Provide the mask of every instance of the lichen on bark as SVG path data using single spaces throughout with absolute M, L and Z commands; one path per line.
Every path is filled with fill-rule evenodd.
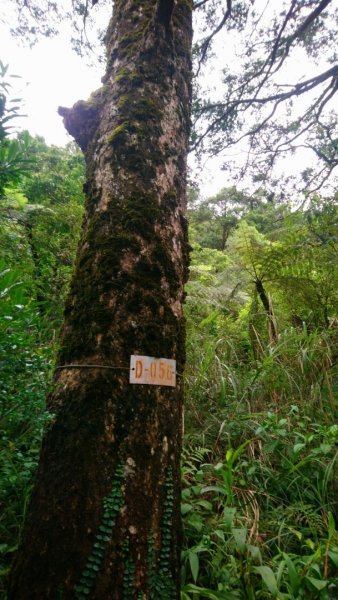
M 179 598 L 180 532 L 180 481 L 179 462 L 181 443 L 182 379 L 185 357 L 185 332 L 182 308 L 188 265 L 185 181 L 190 108 L 190 89 L 191 5 L 187 1 L 139 0 L 115 0 L 112 19 L 106 35 L 107 70 L 102 87 L 86 102 L 79 102 L 71 109 L 60 109 L 66 127 L 84 151 L 87 168 L 85 217 L 60 341 L 58 364 L 63 367 L 71 364 L 111 366 L 111 370 L 96 368 L 63 368 L 55 370 L 54 389 L 47 402 L 56 416 L 44 439 L 40 463 L 22 543 L 12 574 L 9 599 L 56 598 L 61 588 L 64 600 L 89 588 L 86 598 L 120 600 L 127 589 L 130 598 L 152 599 L 149 555 L 156 556 L 157 580 L 162 586 L 164 570 L 171 585 L 171 598 Z M 177 388 L 129 384 L 129 362 L 131 354 L 136 354 L 177 359 Z M 120 487 L 121 505 L 105 538 L 100 556 L 93 551 L 102 527 L 108 527 L 106 500 L 115 488 L 117 472 L 123 472 Z M 90 579 L 90 589 L 82 577 L 85 572 Z M 93 575 L 87 565 L 96 565 Z

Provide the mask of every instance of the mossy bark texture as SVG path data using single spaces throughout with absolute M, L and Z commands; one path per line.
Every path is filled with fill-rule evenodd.
M 185 341 L 182 308 L 187 270 L 187 229 L 185 215 L 185 188 L 190 98 L 191 3 L 187 0 L 114 0 L 114 12 L 106 37 L 108 64 L 102 87 L 86 102 L 79 102 L 71 109 L 60 109 L 66 127 L 84 151 L 87 165 L 86 212 L 61 338 L 58 365 L 66 368 L 56 370 L 49 406 L 55 417 L 44 439 L 37 477 L 22 541 L 11 576 L 9 600 L 87 598 L 94 599 L 171 600 L 179 597 L 180 507 L 179 461 L 181 444 L 182 380 Z M 177 359 L 177 387 L 129 384 L 129 361 L 132 354 Z

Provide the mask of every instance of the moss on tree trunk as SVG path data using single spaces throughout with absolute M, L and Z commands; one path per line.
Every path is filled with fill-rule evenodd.
M 9 599 L 81 598 L 106 599 L 173 599 L 179 597 L 180 511 L 180 484 L 179 463 L 181 443 L 182 380 L 185 356 L 185 338 L 182 308 L 188 261 L 185 187 L 190 98 L 191 3 L 187 1 L 115 0 L 114 12 L 106 37 L 108 64 L 103 86 L 86 102 L 79 102 L 71 109 L 60 109 L 66 127 L 84 150 L 87 166 L 86 211 L 71 289 L 66 305 L 58 360 L 53 389 L 48 401 L 55 418 L 44 438 L 40 462 L 22 542 L 12 571 Z M 176 358 L 178 375 L 176 387 L 129 384 L 129 361 L 132 354 Z

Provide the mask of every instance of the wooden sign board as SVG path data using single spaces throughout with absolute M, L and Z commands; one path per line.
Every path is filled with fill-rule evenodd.
M 157 385 L 175 387 L 176 385 L 176 360 L 172 359 L 151 357 L 147 356 L 131 355 L 130 360 L 130 383 L 135 384 Z

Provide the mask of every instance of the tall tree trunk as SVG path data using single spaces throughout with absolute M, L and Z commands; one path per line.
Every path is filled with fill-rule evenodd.
M 181 442 L 182 378 L 185 356 L 184 320 L 182 315 L 183 287 L 187 277 L 187 237 L 185 184 L 190 102 L 191 0 L 115 0 L 113 16 L 106 37 L 108 64 L 103 86 L 86 102 L 79 102 L 71 110 L 61 109 L 66 127 L 84 150 L 87 166 L 86 211 L 75 271 L 66 308 L 58 361 L 49 406 L 55 417 L 44 439 L 38 472 L 22 543 L 11 575 L 9 598 L 17 600 L 57 598 L 126 599 L 173 599 L 179 597 L 180 509 L 180 485 L 179 462 Z M 129 363 L 131 354 L 177 359 L 177 387 L 129 384 Z

